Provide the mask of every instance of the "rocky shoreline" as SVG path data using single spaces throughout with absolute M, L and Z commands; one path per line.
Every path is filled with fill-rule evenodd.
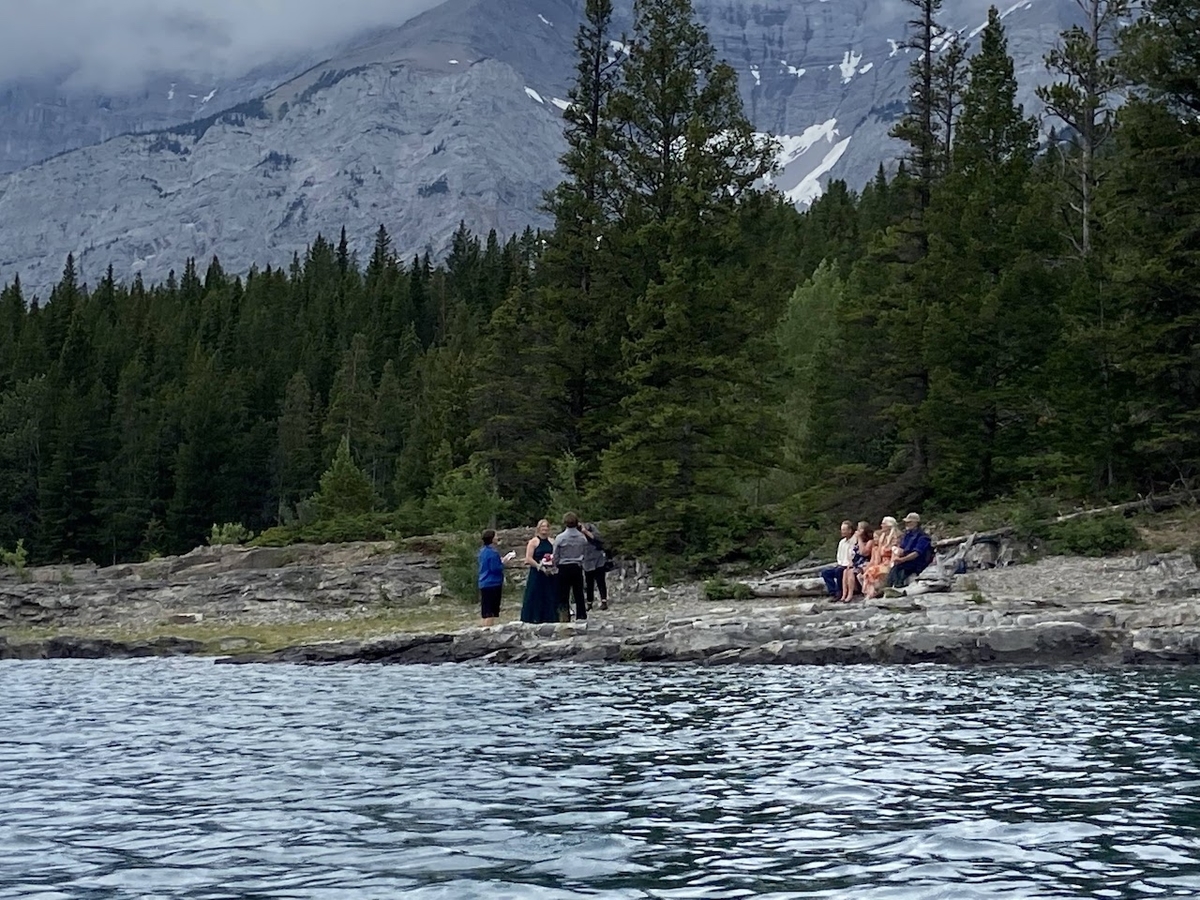
M 841 604 L 814 596 L 780 596 L 779 582 L 750 582 L 755 599 L 709 602 L 697 583 L 650 589 L 640 568 L 617 572 L 610 611 L 595 611 L 586 624 L 530 625 L 509 621 L 489 629 L 474 628 L 474 607 L 443 597 L 435 556 L 397 552 L 388 544 L 280 549 L 203 548 L 185 556 L 136 566 L 31 570 L 24 581 L 9 572 L 0 577 L 0 659 L 98 658 L 203 655 L 222 663 L 534 664 L 539 663 L 845 664 L 1200 665 L 1200 574 L 1190 554 L 1144 554 L 1107 559 L 1047 558 L 1029 564 L 985 569 L 952 579 L 948 590 Z M 508 589 L 505 616 L 511 620 L 520 599 L 519 582 Z M 797 583 L 781 593 L 812 594 L 811 584 Z M 261 629 L 281 629 L 266 641 Z

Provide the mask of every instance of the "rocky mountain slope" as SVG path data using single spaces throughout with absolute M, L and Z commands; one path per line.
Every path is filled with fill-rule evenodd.
M 44 295 L 59 276 L 66 254 L 73 251 L 84 279 L 94 282 L 111 262 L 118 277 L 162 278 L 190 257 L 219 256 L 230 271 L 287 262 L 320 231 L 333 236 L 342 226 L 363 253 L 380 223 L 386 225 L 400 254 L 443 251 L 460 220 L 481 233 L 492 227 L 504 234 L 547 221 L 538 208 L 543 192 L 556 182 L 562 143 L 560 114 L 573 66 L 572 41 L 583 0 L 449 0 L 402 26 L 371 35 L 265 93 L 256 91 L 269 66 L 201 106 L 250 97 L 224 112 L 154 132 L 126 134 L 44 160 L 0 179 L 0 283 L 19 275 L 31 291 Z M 830 177 L 860 186 L 898 152 L 886 133 L 904 107 L 909 53 L 901 47 L 908 7 L 898 0 L 699 0 L 695 6 L 720 54 L 738 69 L 747 110 L 759 129 L 779 136 L 783 146 L 778 186 L 800 205 L 812 201 Z M 1040 59 L 1075 9 L 1070 0 L 1024 0 L 1002 10 L 1030 108 L 1033 86 L 1046 75 Z M 946 19 L 969 35 L 986 20 L 987 0 L 957 0 Z M 124 105 L 117 120 L 135 129 L 162 121 L 160 89 L 153 103 Z M 63 149 L 113 132 L 89 124 L 100 113 L 83 110 L 78 128 L 59 128 Z M 20 97 L 0 94 L 0 124 L 20 117 Z M 629 2 L 623 3 L 620 26 L 629 27 Z

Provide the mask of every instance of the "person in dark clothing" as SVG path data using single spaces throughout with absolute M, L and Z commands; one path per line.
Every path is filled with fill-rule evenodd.
M 504 580 L 504 565 L 499 553 L 494 546 L 495 530 L 489 529 L 482 533 L 482 546 L 478 555 L 478 585 L 481 609 L 482 626 L 487 627 L 496 624 L 499 617 Z
M 920 517 L 916 512 L 911 512 L 904 518 L 905 532 L 893 554 L 893 563 L 888 580 L 888 586 L 895 588 L 904 587 L 913 578 L 925 570 L 932 561 L 934 555 L 931 538 L 920 527 Z
M 557 579 L 553 572 L 553 545 L 550 539 L 550 523 L 543 518 L 537 524 L 533 537 L 528 541 L 523 562 L 529 569 L 520 617 L 522 622 L 532 624 L 552 623 L 558 621 L 558 598 Z
M 593 523 L 586 523 L 582 529 L 589 542 L 584 559 L 586 605 L 589 612 L 593 607 L 597 588 L 600 596 L 600 610 L 608 610 L 608 593 L 606 581 L 607 555 L 598 527 Z
M 575 621 L 582 622 L 587 619 L 584 591 L 584 571 L 583 566 L 589 541 L 580 529 L 578 515 L 569 511 L 563 518 L 564 530 L 553 540 L 553 561 L 557 572 L 559 613 L 565 622 L 570 618 L 570 596 L 575 595 Z

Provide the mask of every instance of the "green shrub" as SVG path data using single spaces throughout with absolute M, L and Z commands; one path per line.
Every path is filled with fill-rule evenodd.
M 244 544 L 253 539 L 254 535 L 240 523 L 227 523 L 220 525 L 213 523 L 208 540 L 209 546 L 236 545 Z
M 553 473 L 549 487 L 549 517 L 552 522 L 559 522 L 567 512 L 575 512 L 580 515 L 584 515 L 582 511 L 585 506 L 579 486 L 580 478 L 580 465 L 578 459 L 568 451 L 553 462 Z
M 28 556 L 23 539 L 19 539 L 16 544 L 14 550 L 10 551 L 0 547 L 0 564 L 13 569 L 19 576 L 23 576 L 26 571 Z
M 352 460 L 348 437 L 343 437 L 329 469 L 321 476 L 319 491 L 310 499 L 318 520 L 330 520 L 345 517 L 356 517 L 369 513 L 375 508 L 376 498 L 370 481 Z
M 1092 517 L 1082 517 L 1051 525 L 1046 528 L 1046 546 L 1049 551 L 1057 554 L 1101 557 L 1137 547 L 1141 540 L 1134 525 L 1118 514 Z
M 443 589 L 456 599 L 466 602 L 475 600 L 478 595 L 478 564 L 477 557 L 479 545 L 475 539 L 464 537 L 457 537 L 446 545 L 439 559 L 439 566 Z
M 472 463 L 448 472 L 438 480 L 430 492 L 424 509 L 426 521 L 438 529 L 449 531 L 475 531 L 490 526 L 503 515 L 508 506 L 500 496 L 494 479 L 482 464 Z
M 1024 541 L 1047 540 L 1050 535 L 1050 528 L 1047 523 L 1056 516 L 1055 503 L 1049 498 L 1024 493 L 1018 499 L 1011 513 L 1011 525 L 1017 538 Z
M 723 578 L 715 578 L 704 581 L 703 590 L 704 599 L 711 601 L 732 600 L 742 601 L 752 599 L 754 595 L 750 587 L 743 583 L 730 581 Z
M 636 555 L 651 562 L 657 578 L 669 583 L 690 574 L 712 574 L 719 566 L 732 564 L 756 568 L 769 567 L 801 558 L 821 543 L 824 537 L 805 525 L 799 527 L 792 521 L 778 521 L 771 512 L 738 504 L 700 503 L 693 501 L 673 501 L 659 504 L 653 512 L 627 517 L 620 528 L 620 546 L 637 548 Z
M 428 529 L 420 504 L 410 500 L 394 511 L 339 516 L 331 519 L 303 520 L 267 529 L 250 542 L 252 546 L 279 547 L 297 543 L 344 543 L 364 541 L 398 541 L 408 536 L 424 534 Z

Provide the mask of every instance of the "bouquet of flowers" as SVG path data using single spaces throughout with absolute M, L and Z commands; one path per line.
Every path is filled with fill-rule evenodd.
M 546 573 L 550 573 L 553 572 L 554 566 L 554 559 L 552 553 L 546 553 L 538 563 L 538 569 Z

